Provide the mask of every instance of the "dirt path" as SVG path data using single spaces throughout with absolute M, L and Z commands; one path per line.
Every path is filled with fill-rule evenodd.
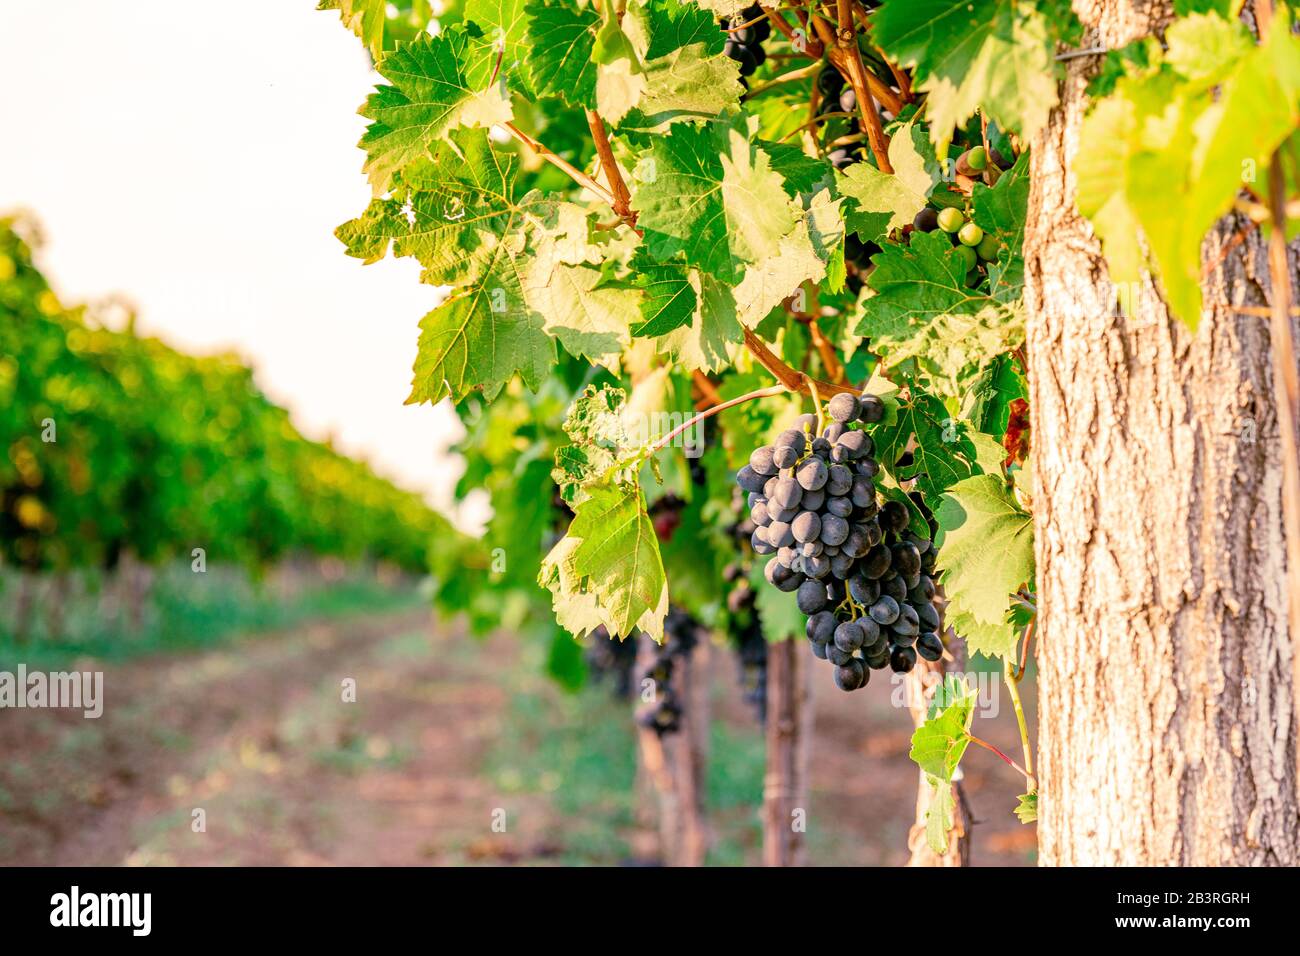
M 98 721 L 63 711 L 0 710 L 0 862 L 8 864 L 263 864 L 267 865 L 612 862 L 645 854 L 646 840 L 631 812 L 630 764 L 612 771 L 608 765 L 631 760 L 626 709 L 597 688 L 581 699 L 563 695 L 541 676 L 528 648 L 504 636 L 482 645 L 446 627 L 434 629 L 426 612 L 407 612 L 318 623 L 196 654 L 138 661 L 105 668 L 105 713 Z M 889 701 L 887 686 L 848 696 L 830 686 L 818 684 L 810 849 L 816 863 L 895 864 L 903 862 L 916 776 L 906 756 L 911 724 Z M 1029 862 L 1033 831 L 1008 819 L 1015 786 L 998 767 L 980 760 L 967 779 L 977 815 L 992 822 L 977 830 L 977 863 Z M 753 805 L 761 792 L 761 765 L 731 785 L 732 810 L 717 817 L 730 861 L 758 861 Z M 727 739 L 761 761 L 756 723 L 737 697 L 728 657 L 714 677 Z M 984 733 L 1007 748 L 1015 744 L 1004 720 L 988 724 Z M 355 680 L 356 702 L 343 701 L 343 681 Z M 719 754 L 716 773 L 730 773 Z

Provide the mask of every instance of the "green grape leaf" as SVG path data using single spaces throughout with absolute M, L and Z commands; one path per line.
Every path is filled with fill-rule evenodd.
M 859 306 L 858 334 L 874 339 L 878 336 L 901 340 L 909 338 L 917 327 L 945 314 L 977 314 L 985 308 L 1004 308 L 991 298 L 965 287 L 966 271 L 958 254 L 945 233 L 937 230 L 929 233 L 912 232 L 909 245 L 886 243 L 872 259 L 874 267 L 866 283 L 875 294 L 863 297 Z
M 605 117 L 625 128 L 661 133 L 674 123 L 686 120 L 710 119 L 734 108 L 743 91 L 736 61 L 722 55 L 708 53 L 705 43 L 698 43 L 671 52 L 646 64 L 639 90 L 624 115 Z
M 943 570 L 943 583 L 950 602 L 950 612 L 955 616 L 968 615 L 979 623 L 996 626 L 1005 624 L 1012 596 L 1021 586 L 1034 581 L 1033 525 L 1032 516 L 1020 507 L 999 475 L 978 475 L 956 483 L 949 487 L 935 511 L 935 519 L 940 529 L 938 564 Z
M 485 36 L 501 56 L 500 74 L 525 80 L 523 64 L 532 54 L 528 44 L 529 25 L 530 20 L 525 7 L 526 0 L 464 0 L 464 18 L 475 23 L 481 27 Z
M 525 8 L 530 20 L 528 36 L 529 55 L 526 62 L 530 89 L 539 97 L 560 97 L 573 106 L 582 108 L 592 105 L 596 90 L 595 35 L 601 17 L 590 7 L 579 7 L 570 0 L 530 0 Z
M 969 727 L 973 717 L 976 695 L 962 679 L 949 674 L 932 699 L 929 717 L 913 734 L 909 756 L 922 770 L 932 791 L 930 803 L 926 812 L 927 841 L 935 853 L 947 852 L 949 834 L 953 825 L 954 798 L 952 791 L 952 780 L 962 757 L 969 744 Z
M 1166 34 L 1168 50 L 1156 68 L 1133 65 L 1131 74 L 1115 81 L 1112 94 L 1098 102 L 1083 123 L 1075 165 L 1080 213 L 1089 218 L 1099 238 L 1120 297 L 1139 288 L 1143 264 L 1157 277 L 1171 312 L 1194 330 L 1202 314 L 1200 246 L 1208 229 L 1231 207 L 1243 183 L 1263 180 L 1272 154 L 1300 125 L 1300 40 L 1289 30 L 1289 13 L 1279 7 L 1280 24 L 1257 46 L 1242 23 L 1198 12 L 1172 24 Z
M 845 213 L 845 225 L 848 230 L 857 233 L 866 241 L 877 242 L 894 230 L 909 223 L 925 205 L 933 183 L 917 143 L 918 139 L 924 140 L 922 129 L 913 122 L 893 134 L 888 151 L 894 174 L 887 174 L 867 162 L 855 163 L 836 177 L 839 192 L 852 200 Z
M 631 286 L 601 285 L 602 275 L 599 269 L 582 265 L 572 265 L 539 259 L 525 281 L 523 293 L 530 306 L 545 317 L 544 331 L 557 339 L 569 353 L 617 372 L 622 351 L 630 342 L 629 327 L 639 319 L 638 291 Z
M 574 553 L 581 542 L 568 536 L 561 538 L 544 559 L 538 577 L 538 583 L 552 593 L 552 607 L 557 624 L 579 639 L 604 625 L 604 617 L 599 606 L 595 592 L 586 588 L 581 576 L 574 567 Z
M 898 482 L 916 481 L 916 487 L 931 501 L 961 481 L 981 474 L 991 455 L 1000 457 L 1000 448 L 994 440 L 972 428 L 968 422 L 953 417 L 939 397 L 914 387 L 908 396 L 897 398 L 897 413 L 877 425 L 873 433 L 881 462 Z M 914 437 L 913 464 L 902 468 L 891 466 L 908 448 Z
M 611 637 L 627 636 L 637 626 L 656 640 L 662 640 L 664 616 L 668 606 L 668 587 L 656 537 L 641 489 L 634 483 L 593 484 L 586 488 L 588 497 L 578 504 L 567 536 L 580 542 L 572 552 L 573 570 L 594 594 Z
M 989 658 L 1013 660 L 1019 641 L 1020 629 L 1009 620 L 996 623 L 988 623 L 979 620 L 969 613 L 956 610 L 951 603 L 945 612 L 945 623 L 965 641 L 968 654 L 979 654 Z
M 873 38 L 892 59 L 914 69 L 919 91 L 927 93 L 927 117 L 931 123 L 931 137 L 940 156 L 946 155 L 953 130 L 964 125 L 977 109 L 983 110 L 1003 128 L 1016 130 L 1029 140 L 1041 129 L 1057 99 L 1058 64 L 1053 61 L 1057 42 L 1078 35 L 1078 23 L 1065 0 L 971 0 L 955 4 L 949 0 L 886 0 L 873 15 Z
M 636 284 L 644 291 L 639 304 L 640 319 L 631 326 L 632 336 L 657 337 L 690 324 L 697 308 L 698 298 L 688 270 L 683 267 L 645 263 L 634 270 Z
M 644 229 L 647 252 L 658 261 L 667 261 L 684 253 L 687 264 L 726 282 L 739 279 L 744 266 L 765 257 L 796 224 L 799 208 L 785 197 L 782 178 L 772 169 L 767 155 L 750 142 L 747 131 L 719 124 L 675 124 L 666 136 L 655 137 L 635 169 L 634 205 L 639 211 L 638 224 Z
M 407 164 L 428 157 L 432 146 L 457 126 L 488 126 L 509 121 L 513 117 L 510 103 L 500 84 L 489 83 L 495 56 L 488 41 L 458 28 L 449 28 L 437 36 L 424 35 L 385 56 L 377 70 L 391 85 L 378 86 L 359 112 L 372 121 L 358 145 L 368 154 L 364 167 L 377 196 L 389 190 L 396 174 Z
M 1038 793 L 1035 791 L 1017 796 L 1018 803 L 1013 811 L 1022 824 L 1028 824 L 1038 820 Z
M 819 282 L 826 274 L 826 265 L 834 248 L 841 244 L 844 227 L 840 212 L 841 200 L 831 199 L 830 190 L 824 190 L 815 196 L 790 233 L 780 239 L 773 251 L 747 267 L 743 278 L 734 290 L 738 319 L 745 326 L 754 328 L 780 303 L 791 296 L 806 281 Z
M 353 32 L 364 44 L 373 58 L 378 59 L 383 55 L 383 44 L 386 15 L 387 0 L 320 0 L 317 10 L 337 10 L 345 27 Z
M 508 242 L 497 245 L 478 281 L 461 289 L 422 319 L 412 390 L 406 403 L 437 402 L 448 396 L 456 403 L 473 391 L 481 389 L 488 400 L 496 396 L 517 371 L 529 388 L 536 389 L 555 362 L 555 345 L 544 329 L 545 319 L 527 304 L 516 259 L 510 254 Z
M 579 207 L 553 202 L 534 192 L 522 198 L 515 197 L 516 159 L 510 154 L 492 148 L 485 130 L 461 130 L 451 132 L 447 141 L 437 145 L 431 162 L 417 162 L 404 173 L 403 182 L 411 189 L 407 201 L 396 199 L 373 200 L 363 216 L 340 226 L 336 233 L 350 254 L 371 264 L 389 253 L 416 258 L 426 270 L 422 280 L 438 285 L 477 280 L 504 242 L 508 245 L 515 233 L 535 225 L 565 221 L 577 244 L 585 244 L 585 214 Z
M 629 10 L 640 8 L 647 18 L 650 37 L 644 59 L 652 60 L 665 56 L 678 49 L 702 42 L 708 55 L 721 53 L 725 44 L 726 35 L 719 29 L 715 18 L 689 0 L 649 0 L 644 4 L 631 4 Z
M 689 324 L 682 326 L 655 339 L 657 349 L 669 359 L 689 370 L 712 372 L 722 369 L 731 363 L 734 351 L 743 338 L 742 328 L 737 319 L 737 306 L 733 291 L 726 283 L 691 269 L 687 275 L 697 298 L 697 306 Z

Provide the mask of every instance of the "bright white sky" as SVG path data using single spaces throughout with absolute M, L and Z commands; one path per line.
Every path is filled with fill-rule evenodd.
M 177 0 L 6 2 L 0 7 L 0 211 L 23 205 L 36 213 L 48 238 L 41 264 L 64 300 L 82 301 L 120 292 L 140 307 L 140 327 L 187 351 L 236 350 L 257 367 L 259 383 L 311 438 L 334 436 L 340 449 L 369 458 L 380 471 L 441 505 L 448 502 L 459 469 L 444 451 L 460 430 L 451 409 L 405 406 L 419 319 L 438 302 L 436 289 L 418 284 L 414 261 L 388 261 L 365 267 L 344 255 L 332 229 L 362 211 L 370 196 L 356 145 L 365 123 L 355 112 L 375 82 L 363 49 L 334 13 L 316 12 L 314 0 L 267 0 L 236 6 Z

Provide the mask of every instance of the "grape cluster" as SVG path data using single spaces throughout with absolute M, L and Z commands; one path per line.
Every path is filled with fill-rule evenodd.
M 912 224 L 913 231 L 930 232 L 940 230 L 947 233 L 961 258 L 966 270 L 966 286 L 976 287 L 987 273 L 987 264 L 997 260 L 1001 244 L 994 236 L 988 235 L 959 208 L 948 206 L 938 209 L 928 206 L 917 213 Z M 1002 170 L 1011 166 L 995 148 L 987 152 L 982 145 L 963 151 L 956 163 L 956 172 L 973 177 L 983 176 L 991 185 Z
M 942 654 L 938 613 L 934 605 L 934 551 L 930 541 L 908 531 L 909 511 L 903 503 L 891 500 L 880 506 L 873 479 L 879 470 L 871 437 L 856 425 L 880 422 L 885 408 L 877 396 L 840 393 L 826 405 L 832 422 L 816 436 L 817 417 L 805 414 L 771 446 L 758 447 L 737 474 L 737 484 L 748 493 L 754 530 L 750 542 L 756 554 L 772 555 L 765 568 L 766 580 L 781 591 L 795 593 L 798 609 L 808 617 L 806 631 L 815 655 L 835 664 L 835 683 L 845 691 L 866 685 L 870 669 L 912 670 L 917 656 L 936 661 Z
M 680 697 L 672 682 L 673 673 L 679 661 L 684 661 L 698 642 L 700 626 L 690 614 L 676 607 L 670 607 L 665 618 L 663 643 L 656 645 L 654 660 L 638 675 L 638 686 L 648 679 L 654 682 L 654 695 L 652 700 L 642 706 L 635 715 L 638 726 L 654 731 L 660 737 L 680 730 L 683 711 Z
M 592 632 L 591 643 L 584 656 L 590 672 L 597 681 L 610 680 L 613 695 L 620 700 L 628 698 L 632 687 L 632 672 L 637 652 L 638 638 L 632 637 L 621 640 L 611 640 L 605 627 L 601 625 Z
M 754 5 L 742 11 L 735 20 L 736 24 L 749 24 L 732 30 L 727 21 L 722 21 L 722 26 L 728 29 L 729 35 L 724 48 L 725 55 L 738 63 L 741 77 L 751 76 L 757 68 L 765 62 L 766 56 L 762 43 L 771 36 L 771 23 L 765 16 L 760 5 Z

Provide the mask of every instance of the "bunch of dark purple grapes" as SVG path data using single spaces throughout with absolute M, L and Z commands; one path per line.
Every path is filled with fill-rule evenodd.
M 733 29 L 732 24 L 724 20 L 721 25 L 730 32 L 724 48 L 724 54 L 739 64 L 741 77 L 748 77 L 767 59 L 762 43 L 771 36 L 771 23 L 765 16 L 760 5 L 754 5 L 744 10 L 733 20 L 738 29 Z
M 880 422 L 885 408 L 876 396 L 839 393 L 826 405 L 832 422 L 816 437 L 817 417 L 805 414 L 771 446 L 758 447 L 736 477 L 738 485 L 748 493 L 754 529 L 751 544 L 757 554 L 772 555 L 764 570 L 767 581 L 782 591 L 795 593 L 799 610 L 808 616 L 806 631 L 815 655 L 835 664 L 835 682 L 843 690 L 854 690 L 866 684 L 871 669 L 911 670 L 918 655 L 936 661 L 943 653 L 933 580 L 934 554 L 930 541 L 908 532 L 909 514 L 906 505 L 893 500 L 880 505 L 873 479 L 879 470 L 870 436 L 856 425 Z
M 605 627 L 601 625 L 592 632 L 591 641 L 584 658 L 590 672 L 596 681 L 610 680 L 613 696 L 619 699 L 625 699 L 630 695 L 632 684 L 632 672 L 636 656 L 639 637 L 633 636 L 620 640 L 611 640 Z
M 648 667 L 638 675 L 638 685 L 642 686 L 647 679 L 653 682 L 653 698 L 639 709 L 635 720 L 639 726 L 655 731 L 659 737 L 680 731 L 683 709 L 679 694 L 673 683 L 673 676 L 678 663 L 685 660 L 699 641 L 701 627 L 689 613 L 671 606 L 665 618 L 663 643 L 655 646 L 655 657 Z

